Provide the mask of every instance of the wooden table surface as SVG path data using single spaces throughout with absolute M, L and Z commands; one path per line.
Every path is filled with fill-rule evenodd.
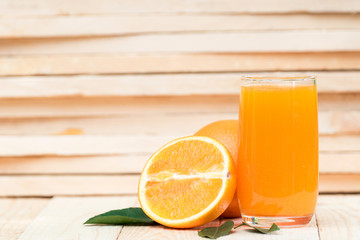
M 198 230 L 203 228 L 180 230 L 171 229 L 161 226 L 86 226 L 82 223 L 94 215 L 113 209 L 119 209 L 138 205 L 137 196 L 110 196 L 106 197 L 65 197 L 43 198 L 24 198 L 0 199 L 0 239 L 8 240 L 13 239 L 29 240 L 62 239 L 66 240 L 75 239 L 89 240 L 94 239 L 108 240 L 131 239 L 143 240 L 156 239 L 201 239 L 197 234 Z M 303 228 L 283 229 L 272 234 L 266 235 L 255 233 L 244 228 L 238 228 L 229 235 L 220 239 L 249 239 L 308 240 L 325 240 L 338 239 L 355 240 L 360 239 L 360 194 L 346 195 L 330 194 L 332 195 L 320 195 L 316 210 L 316 214 L 309 225 Z M 222 220 L 216 220 L 208 225 L 218 225 Z M 240 222 L 240 218 L 235 221 Z

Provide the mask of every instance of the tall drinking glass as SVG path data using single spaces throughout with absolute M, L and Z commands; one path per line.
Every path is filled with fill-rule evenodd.
M 240 132 L 238 170 L 238 187 L 237 191 L 244 222 L 254 226 L 266 227 L 274 223 L 280 226 L 292 227 L 305 225 L 310 221 L 314 212 L 318 193 L 318 121 L 316 81 L 315 77 L 293 77 L 281 78 L 259 77 L 243 77 L 241 85 L 239 116 Z

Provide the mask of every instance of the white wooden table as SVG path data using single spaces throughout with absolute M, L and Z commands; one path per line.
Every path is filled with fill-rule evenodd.
M 158 239 L 203 239 L 197 236 L 198 230 L 203 228 L 180 230 L 171 229 L 160 226 L 84 226 L 83 222 L 95 215 L 110 210 L 124 208 L 132 206 L 138 206 L 137 198 L 133 196 L 111 196 L 107 197 L 70 197 L 38 198 L 21 199 L 17 198 L 0 200 L 0 239 L 9 240 L 13 239 L 30 240 L 43 240 L 62 239 L 67 240 L 78 239 L 88 240 L 95 239 L 107 240 L 132 239 L 143 240 Z M 260 234 L 241 228 L 234 230 L 231 234 L 220 239 L 245 239 L 310 240 L 337 240 L 341 239 L 352 240 L 360 240 L 360 195 L 339 195 L 320 195 L 315 216 L 309 225 L 302 228 L 286 229 L 267 235 Z M 225 220 L 216 220 L 208 225 L 216 225 Z M 239 222 L 240 218 L 235 220 Z

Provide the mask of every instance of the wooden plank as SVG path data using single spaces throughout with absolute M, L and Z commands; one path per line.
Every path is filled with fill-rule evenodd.
M 285 74 L 276 72 L 260 72 L 262 73 L 212 74 L 178 74 L 156 75 L 114 76 L 79 76 L 23 77 L 1 77 L 0 98 L 58 97 L 65 96 L 81 96 L 92 97 L 107 96 L 111 97 L 116 96 L 165 96 L 188 95 L 234 95 L 239 93 L 241 82 L 241 77 L 245 75 L 264 76 L 303 76 L 314 75 L 318 77 L 318 93 L 345 93 L 360 92 L 360 72 L 289 72 Z
M 106 155 L 130 153 L 144 153 L 153 152 L 171 140 L 182 136 L 133 136 L 135 135 L 123 136 L 116 135 L 110 136 L 105 135 L 82 136 L 67 136 L 36 136 L 32 137 L 28 136 L 16 137 L 10 136 L 6 137 L 0 136 L 0 156 L 21 156 L 26 155 L 30 156 L 37 155 L 58 155 L 69 156 L 94 155 L 99 154 Z
M 359 193 L 360 191 L 360 175 L 358 174 L 320 174 L 319 181 L 319 192 L 324 193 Z
M 356 111 L 320 111 L 318 117 L 319 115 L 319 134 L 351 134 L 360 133 L 360 112 Z
M 220 112 L 225 113 L 234 112 L 238 107 L 238 96 L 201 96 L 181 97 L 170 96 L 166 97 L 154 97 L 156 98 L 140 97 L 102 98 L 76 98 L 26 99 L 0 99 L 0 118 L 46 117 L 100 116 L 115 116 L 131 114 L 137 114 L 178 113 L 201 113 Z M 348 104 L 351 100 L 347 99 L 344 103 Z
M 32 157 L 20 157 L 12 158 L 6 157 L 0 158 L 0 174 L 9 174 L 22 175 L 31 174 L 50 175 L 57 174 L 61 175 L 78 174 L 127 174 L 140 173 L 142 170 L 147 160 L 151 155 L 151 153 L 143 153 L 145 154 L 131 155 L 98 156 L 82 156 L 58 157 L 54 156 Z
M 75 3 L 69 0 L 63 1 L 53 1 L 50 3 L 45 0 L 35 0 L 20 2 L 16 2 L 9 0 L 3 0 L 1 3 L 0 14 L 5 16 L 18 15 L 26 16 L 33 15 L 75 15 L 98 14 L 137 13 L 147 13 L 151 12 L 160 13 L 166 13 L 170 12 L 175 13 L 237 13 L 249 12 L 251 13 L 278 12 L 282 13 L 287 12 L 350 12 L 354 13 L 360 11 L 360 6 L 359 2 L 355 0 L 351 0 L 344 2 L 340 0 L 334 0 L 322 2 L 316 2 L 309 0 L 298 0 L 289 2 L 285 0 L 270 1 L 256 0 L 250 2 L 245 0 L 238 1 L 234 0 L 210 0 L 205 3 L 199 0 L 195 1 L 167 0 L 159 0 L 150 4 L 143 0 L 124 0 L 120 2 L 115 0 L 108 0 L 106 5 L 97 0 L 86 1 L 80 0 Z
M 67 196 L 85 196 L 107 195 L 136 194 L 139 177 L 138 175 L 126 175 L 124 176 L 0 176 L 0 185 L 2 190 L 0 196 L 52 196 L 56 195 Z
M 97 175 L 93 176 L 85 175 L 72 176 L 74 175 L 62 176 L 57 176 L 54 175 L 50 176 L 0 176 L 0 186 L 2 190 L 0 196 L 57 196 L 66 196 L 121 195 L 129 195 L 137 194 L 137 188 L 139 179 L 139 175 Z M 320 174 L 320 182 L 319 191 L 322 193 L 335 193 L 339 192 L 344 193 L 356 193 L 360 192 L 360 174 Z
M 0 135 L 90 135 L 104 134 L 111 135 L 121 134 L 148 135 L 175 134 L 191 135 L 207 124 L 211 122 L 223 119 L 237 119 L 238 115 L 235 108 L 233 113 L 219 113 L 163 114 L 142 114 L 107 117 L 89 117 L 49 118 L 36 118 L 0 119 Z M 182 124 L 182 123 L 191 121 L 191 124 Z M 330 124 L 327 128 L 331 128 Z M 330 130 L 326 130 L 328 133 Z
M 204 228 L 209 227 L 218 226 L 220 221 L 217 219 L 209 223 L 199 227 L 190 229 L 174 229 L 162 226 L 153 226 L 149 227 L 143 226 L 135 227 L 137 226 L 125 226 L 121 232 L 119 236 L 118 240 L 137 239 L 140 240 L 144 239 L 149 240 L 149 239 L 153 240 L 160 239 L 190 239 L 188 240 L 197 239 L 203 239 L 198 236 L 198 231 Z
M 5 199 L 0 199 L 0 239 L 17 239 L 23 232 L 26 228 L 48 203 L 50 199 L 43 199 L 45 198 L 37 199 L 28 198 L 26 199 L 19 199 L 15 198 L 9 199 L 3 198 Z
M 360 147 L 360 139 L 357 135 L 351 136 L 320 136 L 319 139 L 319 150 L 322 151 L 332 152 L 339 151 L 359 151 Z
M 96 155 L 110 155 L 117 154 L 140 153 L 146 153 L 153 152 L 171 140 L 184 136 L 184 134 L 176 134 L 172 135 L 161 135 L 155 136 L 137 135 L 83 135 L 45 136 L 0 136 L 0 156 L 34 156 L 48 155 L 71 156 Z M 360 137 L 355 135 L 353 136 L 320 136 L 320 141 L 319 150 L 325 152 L 348 151 L 358 151 L 360 148 Z
M 136 194 L 139 176 L 134 176 L 28 176 L 6 177 L 0 177 L 0 183 L 4 192 L 0 195 L 5 196 L 41 196 L 64 195 L 108 195 L 131 194 Z
M 0 76 L 43 75 L 74 74 L 99 74 L 139 73 L 204 72 L 216 72 L 257 71 L 290 71 L 343 70 L 360 70 L 360 52 L 277 52 L 275 53 L 233 53 L 227 54 L 221 53 L 213 54 L 209 53 L 185 54 L 129 54 L 95 54 L 45 55 L 0 56 Z
M 316 210 L 316 217 L 319 230 L 319 235 L 321 239 L 352 239 L 354 240 L 359 238 L 360 230 L 360 217 L 359 219 L 360 211 L 360 195 L 329 195 L 327 196 L 322 196 L 319 198 Z
M 330 111 L 339 110 L 339 111 L 350 110 L 360 109 L 360 95 L 358 94 L 319 94 L 318 97 L 318 109 L 321 110 L 326 110 Z
M 340 30 L 338 31 L 291 31 L 269 32 L 259 32 L 239 33 L 235 32 L 227 33 L 189 33 L 167 34 L 130 35 L 121 37 L 73 38 L 52 38 L 30 39 L 10 39 L 0 40 L 0 55 L 54 54 L 109 53 L 200 53 L 208 52 L 215 53 L 244 52 L 279 52 L 328 51 L 332 52 L 341 51 L 360 51 L 360 31 L 350 31 Z
M 145 163 L 152 153 L 143 153 L 145 154 L 129 155 L 97 156 L 70 156 L 66 157 L 54 156 L 24 157 L 0 157 L 0 174 L 15 175 L 43 175 L 56 174 L 60 175 L 81 174 L 128 174 L 141 173 Z M 326 173 L 337 174 L 341 173 L 360 174 L 360 153 L 322 153 L 321 151 L 319 161 L 320 165 L 319 169 L 321 173 Z
M 37 239 L 82 239 L 86 240 L 97 239 L 117 239 L 122 229 L 122 226 L 84 226 L 83 223 L 89 218 L 95 215 L 114 209 L 119 209 L 133 206 L 137 200 L 135 197 L 93 197 L 71 198 L 58 197 L 51 200 L 49 204 L 24 232 L 18 240 Z
M 141 15 L 115 15 L 86 16 L 82 15 L 78 16 L 26 17 L 18 17 L 11 16 L 0 19 L 0 38 L 28 38 L 51 37 L 68 37 L 91 36 L 110 36 L 128 34 L 150 33 L 161 32 L 175 32 L 234 31 L 282 30 L 331 30 L 346 29 L 359 30 L 360 16 L 352 14 L 297 14 L 290 15 L 280 14 L 252 15 L 248 14 L 242 15 L 162 15 L 155 14 Z
M 109 97 L 87 98 L 80 97 L 58 98 L 35 98 L 13 99 L 0 99 L 0 118 L 9 118 L 13 119 L 20 118 L 38 118 L 77 117 L 92 117 L 99 116 L 103 117 L 150 114 L 176 114 L 185 113 L 189 114 L 214 113 L 233 113 L 238 111 L 238 105 L 239 97 L 237 93 L 236 95 L 218 95 L 188 96 L 172 96 L 150 97 Z M 318 98 L 319 110 L 330 111 L 360 110 L 360 94 L 319 94 Z
M 149 135 L 174 134 L 181 135 L 191 135 L 205 125 L 214 121 L 225 119 L 238 119 L 237 108 L 231 113 L 196 113 L 188 114 L 184 113 L 174 114 L 144 114 L 103 117 L 77 117 L 43 118 L 28 118 L 0 119 L 0 135 L 95 135 L 99 134 L 102 135 L 131 134 L 140 135 L 144 134 Z M 360 134 L 360 111 L 356 110 L 354 111 L 349 110 L 347 111 L 319 111 L 319 134 L 324 135 Z M 191 122 L 191 124 L 181 124 L 185 122 Z
M 93 239 L 122 239 L 130 232 L 121 226 L 83 226 L 82 223 L 90 217 L 113 209 L 118 209 L 135 206 L 139 206 L 139 204 L 136 197 L 83 197 L 79 198 L 73 197 L 69 198 L 63 197 L 55 197 L 44 210 L 26 230 L 19 240 L 30 239 L 82 239 L 86 240 Z M 181 235 L 184 230 L 169 229 L 161 226 L 150 227 L 140 226 L 140 230 L 149 230 L 161 228 L 164 233 L 173 236 Z M 204 226 L 213 226 L 220 221 L 216 220 L 215 221 Z M 197 233 L 193 229 L 191 232 Z M 42 227 L 46 224 L 46 228 Z M 124 230 L 126 234 L 122 234 Z M 134 238 L 125 238 L 126 239 L 132 239 Z
M 319 169 L 320 173 L 329 173 L 331 174 L 342 173 L 346 174 L 347 173 L 351 174 L 360 173 L 360 153 L 358 152 L 353 152 L 355 153 L 350 152 L 334 153 L 335 152 L 330 153 L 320 152 L 319 161 Z
M 143 153 L 145 154 L 131 155 L 97 156 L 77 156 L 59 157 L 53 156 L 31 157 L 4 157 L 0 158 L 0 173 L 3 174 L 82 174 L 113 174 L 140 173 L 147 159 L 150 157 L 151 153 Z M 359 153 L 324 153 L 320 152 L 320 173 L 360 173 L 360 168 Z

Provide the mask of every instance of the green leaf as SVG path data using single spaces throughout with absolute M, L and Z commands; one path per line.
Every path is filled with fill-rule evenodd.
M 250 225 L 246 223 L 243 223 L 239 225 L 234 228 L 235 229 L 237 228 L 245 225 L 252 228 L 261 233 L 266 234 L 276 231 L 280 230 L 280 229 L 274 222 L 272 225 L 269 229 L 256 227 Z
M 117 210 L 113 210 L 93 217 L 87 220 L 84 224 L 98 224 L 119 225 L 149 225 L 158 224 L 150 218 L 145 214 L 141 208 L 127 208 L 125 209 Z
M 228 235 L 232 229 L 234 225 L 234 222 L 230 220 L 228 221 L 225 222 L 225 223 L 218 227 L 208 227 L 198 232 L 198 235 L 201 237 L 205 238 L 216 239 L 222 236 Z
M 238 228 L 247 224 L 243 223 L 242 223 L 239 225 L 234 227 L 234 229 Z

